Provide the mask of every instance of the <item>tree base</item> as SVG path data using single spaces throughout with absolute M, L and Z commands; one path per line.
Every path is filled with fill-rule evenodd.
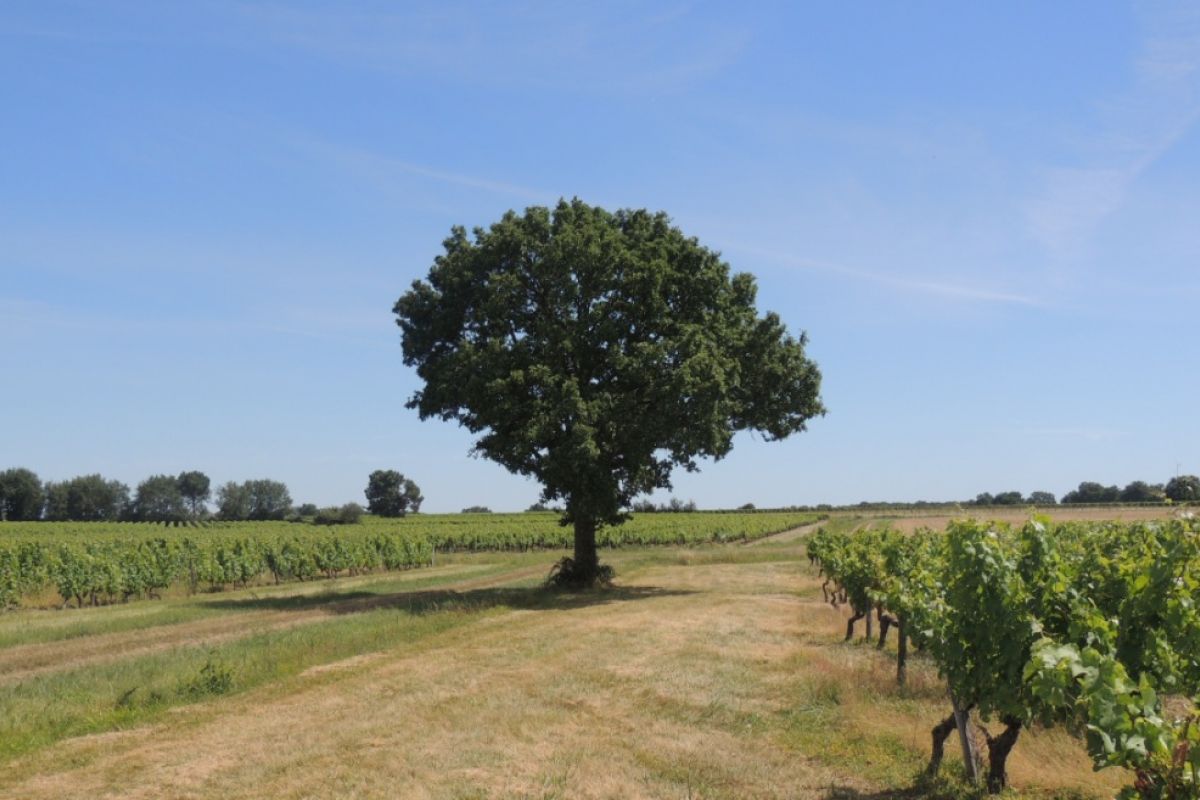
M 570 557 L 564 557 L 553 566 L 544 583 L 546 588 L 574 591 L 579 591 L 595 588 L 606 588 L 610 587 L 615 576 L 615 572 L 611 566 L 603 564 L 596 564 L 592 570 L 585 569 Z

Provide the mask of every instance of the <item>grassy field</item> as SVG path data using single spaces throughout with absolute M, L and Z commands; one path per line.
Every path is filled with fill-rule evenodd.
M 803 537 L 787 534 L 752 545 L 630 549 L 605 554 L 621 574 L 616 589 L 577 596 L 548 594 L 537 587 L 556 553 L 451 554 L 433 568 L 79 610 L 26 610 L 0 615 L 0 797 L 332 798 L 336 797 L 505 798 L 853 798 L 955 794 L 955 784 L 912 789 L 927 756 L 929 729 L 947 710 L 940 680 L 918 658 L 906 690 L 895 689 L 889 654 L 840 641 L 845 618 L 821 601 L 819 584 L 803 553 Z M 1010 765 L 1017 796 L 1111 796 L 1122 776 L 1093 773 L 1079 745 L 1060 731 L 1034 731 L 1022 737 Z

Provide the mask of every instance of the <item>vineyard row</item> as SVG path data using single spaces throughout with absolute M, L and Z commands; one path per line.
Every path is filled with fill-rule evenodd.
M 977 726 L 987 748 L 987 787 L 998 792 L 1007 782 L 1006 761 L 1022 730 L 1033 724 L 1060 725 L 1083 738 L 1096 769 L 1125 766 L 1135 778 L 1122 797 L 1193 798 L 1200 796 L 1200 720 L 1195 709 L 1200 677 L 1200 525 L 1190 519 L 1150 523 L 1053 523 L 1038 518 L 1022 527 L 966 522 L 952 523 L 944 534 L 924 531 L 909 535 L 889 530 L 864 530 L 848 534 L 822 530 L 810 539 L 808 553 L 827 579 L 823 589 L 829 602 L 850 607 L 846 639 L 863 620 L 869 638 L 877 621 L 881 649 L 890 630 L 898 630 L 897 679 L 904 683 L 909 642 L 931 659 L 948 685 L 952 713 L 933 730 L 930 774 L 939 770 L 945 740 L 957 729 L 968 754 L 973 750 L 970 715 L 1002 724 L 1002 733 Z M 982 770 L 981 757 L 967 756 L 968 776 Z

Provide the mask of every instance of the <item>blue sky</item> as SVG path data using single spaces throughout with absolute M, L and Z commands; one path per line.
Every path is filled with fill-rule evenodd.
M 969 498 L 982 490 L 1066 491 L 1084 479 L 1116 484 L 1200 471 L 1196 322 L 1200 277 L 1200 13 L 1196 4 L 1042 3 L 713 4 L 691 3 L 65 3 L 7 1 L 0 12 L 0 467 L 27 465 L 48 480 L 97 471 L 133 484 L 151 474 L 201 468 L 218 482 L 268 476 L 287 482 L 297 502 L 359 502 L 370 470 L 396 467 L 423 487 L 429 510 L 521 509 L 537 498 L 537 485 L 469 455 L 469 434 L 403 408 L 417 381 L 402 363 L 391 304 L 430 265 L 451 225 L 487 225 L 506 210 L 576 196 L 597 205 L 665 209 L 682 229 L 760 280 L 760 305 L 809 335 L 830 413 L 782 444 L 742 435 L 729 458 L 676 478 L 676 495 L 710 506 Z

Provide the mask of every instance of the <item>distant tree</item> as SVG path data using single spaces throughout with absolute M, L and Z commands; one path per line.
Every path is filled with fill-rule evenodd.
M 316 515 L 320 509 L 314 504 L 310 503 L 306 503 L 299 506 L 296 510 L 297 514 L 302 517 L 311 517 Z
M 283 520 L 291 509 L 292 501 L 286 485 L 280 482 L 266 479 L 244 481 L 242 484 L 228 482 L 220 487 L 217 494 L 218 513 L 221 518 L 231 520 Z
M 370 474 L 365 492 L 368 503 L 368 510 L 374 515 L 386 517 L 401 517 L 410 511 L 417 512 L 423 499 L 416 484 L 395 470 L 376 470 Z
M 978 494 L 973 502 L 974 505 L 983 506 L 988 506 L 993 505 L 995 500 L 992 494 L 986 492 Z
M 250 499 L 249 494 L 244 485 L 230 481 L 218 487 L 216 498 L 219 517 L 226 520 L 245 520 L 249 518 L 250 508 Z
M 205 510 L 205 505 L 211 496 L 211 482 L 207 475 L 199 471 L 184 471 L 178 476 L 177 481 L 180 494 L 186 503 L 192 517 L 200 517 Z
M 246 481 L 245 485 L 250 499 L 250 510 L 249 519 L 256 520 L 282 520 L 291 509 L 292 500 L 285 483 L 264 479 Z
M 319 525 L 330 525 L 353 524 L 359 523 L 364 512 L 363 508 L 356 503 L 349 503 L 339 507 L 329 507 L 318 510 L 314 516 L 313 523 Z
M 751 502 L 747 502 L 738 507 L 741 511 L 752 511 L 756 509 L 755 504 Z
M 12 468 L 0 473 L 0 520 L 19 521 L 40 519 L 45 502 L 45 494 L 42 483 L 35 473 L 26 468 Z
M 474 505 L 462 509 L 461 513 L 467 514 L 472 513 L 493 513 L 490 508 L 480 505 Z
M 641 500 L 633 501 L 630 507 L 632 512 L 637 513 L 652 513 L 658 511 L 658 509 L 654 503 L 648 499 L 646 500 Z
M 121 518 L 129 504 L 129 487 L 118 481 L 105 479 L 98 474 L 77 477 L 63 482 L 46 484 L 46 518 L 53 520 L 94 521 L 113 521 Z
M 408 511 L 415 514 L 419 513 L 421 504 L 423 503 L 424 498 L 415 482 L 406 478 L 404 482 L 403 489 L 404 494 L 408 502 Z
M 537 501 L 529 506 L 526 510 L 528 512 L 546 512 L 551 510 L 543 501 Z
M 1064 504 L 1090 504 L 1119 502 L 1120 490 L 1115 485 L 1106 487 L 1099 483 L 1086 481 L 1080 483 L 1077 489 L 1064 495 L 1061 501 Z
M 1054 505 L 1057 503 L 1056 496 L 1052 493 L 1044 491 L 1033 491 L 1029 497 L 1029 503 L 1039 506 Z
M 693 512 L 697 510 L 696 504 L 692 499 L 685 502 L 676 497 L 672 497 L 667 507 L 662 509 L 671 512 Z
M 134 498 L 127 511 L 127 516 L 134 520 L 163 522 L 184 520 L 188 515 L 188 509 L 176 478 L 168 475 L 154 475 L 138 484 Z
M 1121 490 L 1119 497 L 1120 502 L 1131 503 L 1143 503 L 1160 502 L 1166 498 L 1163 485 L 1153 485 L 1140 480 L 1131 482 Z
M 1024 503 L 1025 499 L 1020 491 L 1007 491 L 996 494 L 993 498 L 993 505 L 1020 505 Z
M 699 459 L 726 456 L 738 431 L 757 430 L 773 441 L 804 430 L 809 419 L 825 412 L 819 397 L 820 372 L 805 353 L 805 336 L 792 337 L 776 314 L 757 315 L 755 279 L 747 273 L 733 274 L 720 256 L 673 226 L 667 214 L 636 210 L 609 212 L 574 199 L 551 208 L 535 207 L 507 214 L 488 229 L 453 228 L 425 281 L 416 281 L 394 306 L 403 334 L 404 363 L 415 368 L 424 385 L 407 403 L 425 419 L 455 420 L 478 436 L 473 451 L 542 483 L 542 500 L 562 499 L 567 506 L 562 522 L 574 526 L 574 557 L 557 572 L 561 584 L 590 585 L 602 578 L 596 544 L 598 527 L 622 523 L 633 497 L 669 486 L 673 468 L 697 469 Z
M 1193 475 L 1182 475 L 1170 479 L 1165 487 L 1165 495 L 1175 502 L 1189 502 L 1200 501 L 1200 477 Z

